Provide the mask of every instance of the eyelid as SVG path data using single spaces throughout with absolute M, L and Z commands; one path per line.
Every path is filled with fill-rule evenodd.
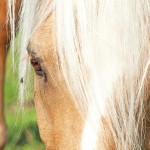
M 40 62 L 39 58 L 31 57 L 30 62 L 32 66 L 33 66 L 35 70 L 40 70 L 38 71 L 42 70 L 40 63 Z
M 47 83 L 47 76 L 41 65 L 41 60 L 37 57 L 36 56 L 36 52 L 35 54 L 34 50 L 31 49 L 31 45 L 30 42 L 27 48 L 28 53 L 31 57 L 30 62 L 33 67 L 35 71 L 36 75 L 44 77 L 43 78 L 45 83 L 46 81 Z
M 36 75 L 42 76 L 44 80 L 44 82 L 47 82 L 47 76 L 45 72 L 43 71 L 35 71 Z
M 41 64 L 40 63 L 40 59 L 37 57 L 31 56 L 31 58 L 30 62 L 33 67 L 35 71 L 36 75 L 42 76 L 44 80 L 44 82 L 47 82 L 47 75 L 46 74 L 42 68 Z

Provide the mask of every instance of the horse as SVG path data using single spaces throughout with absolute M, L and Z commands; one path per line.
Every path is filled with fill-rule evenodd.
M 6 124 L 4 116 L 4 100 L 3 96 L 4 88 L 4 79 L 5 63 L 7 52 L 8 47 L 10 40 L 10 28 L 8 24 L 7 8 L 8 4 L 6 0 L 4 0 L 0 2 L 0 150 L 3 149 L 5 144 L 6 144 L 7 140 L 7 131 Z M 15 14 L 17 15 L 19 11 L 20 3 L 20 1 L 18 0 L 15 6 L 16 9 Z M 19 17 L 16 17 L 15 21 L 17 24 L 17 18 Z
M 0 4 L 0 148 L 1 150 L 4 146 L 6 142 L 7 133 L 6 129 L 6 125 L 4 117 L 4 105 L 3 96 L 4 76 L 4 70 L 6 54 L 6 48 L 8 40 L 7 39 L 7 35 L 6 20 L 7 10 L 6 1 L 1 1 Z
M 47 150 L 140 150 L 150 148 L 149 141 L 149 107 L 150 85 L 150 47 L 149 43 L 150 27 L 149 8 L 150 4 L 150 0 L 128 0 L 124 1 L 90 0 L 38 0 L 30 1 L 22 0 L 21 3 L 20 19 L 19 23 L 20 29 L 19 33 L 20 41 L 20 67 L 19 71 L 20 83 L 20 102 L 23 103 L 27 85 L 31 83 L 29 78 L 30 72 L 29 62 L 35 71 L 34 83 L 35 109 L 36 107 L 37 120 L 41 138 L 45 144 Z M 8 0 L 12 7 L 9 7 L 9 13 L 14 9 L 15 5 L 13 0 Z M 15 29 L 11 28 L 12 38 L 15 34 Z M 10 26 L 15 26 L 14 20 L 10 24 Z M 10 21 L 15 19 L 10 14 Z

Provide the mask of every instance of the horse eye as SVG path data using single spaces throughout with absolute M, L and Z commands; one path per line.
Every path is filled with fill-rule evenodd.
M 35 71 L 41 71 L 42 69 L 42 67 L 41 67 L 39 58 L 32 57 L 30 61 L 31 65 L 34 67 Z
M 36 75 L 42 76 L 44 78 L 44 82 L 48 81 L 47 80 L 47 77 L 45 72 L 43 70 L 41 66 L 39 58 L 33 57 L 33 55 L 30 61 L 30 62 L 33 67 L 35 71 Z

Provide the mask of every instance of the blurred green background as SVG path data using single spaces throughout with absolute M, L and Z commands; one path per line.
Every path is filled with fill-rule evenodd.
M 30 88 L 29 90 L 29 94 L 26 99 L 26 103 L 22 109 L 20 106 L 18 100 L 18 96 L 17 92 L 18 88 L 18 77 L 17 79 L 18 73 L 16 67 L 18 66 L 12 67 L 12 61 L 10 51 L 7 58 L 6 68 L 5 81 L 5 95 L 4 93 L 5 101 L 5 113 L 8 130 L 8 142 L 5 148 L 5 150 L 44 150 L 45 148 L 42 142 L 41 142 L 38 130 L 34 105 L 32 90 Z M 19 57 L 15 56 L 15 61 L 17 62 L 16 58 L 18 58 Z

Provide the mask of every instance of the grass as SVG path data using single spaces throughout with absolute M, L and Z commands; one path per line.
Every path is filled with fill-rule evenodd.
M 27 103 L 24 108 L 20 108 L 19 104 L 17 100 L 18 81 L 17 78 L 18 75 L 17 70 L 13 71 L 11 64 L 11 58 L 10 54 L 8 54 L 6 66 L 5 85 L 4 91 L 5 107 L 6 120 L 8 129 L 8 142 L 5 148 L 5 150 L 44 150 L 45 148 L 42 142 L 41 142 L 38 130 L 36 119 L 36 117 L 32 94 L 28 94 L 30 95 L 27 100 Z M 17 58 L 16 55 L 15 58 Z

